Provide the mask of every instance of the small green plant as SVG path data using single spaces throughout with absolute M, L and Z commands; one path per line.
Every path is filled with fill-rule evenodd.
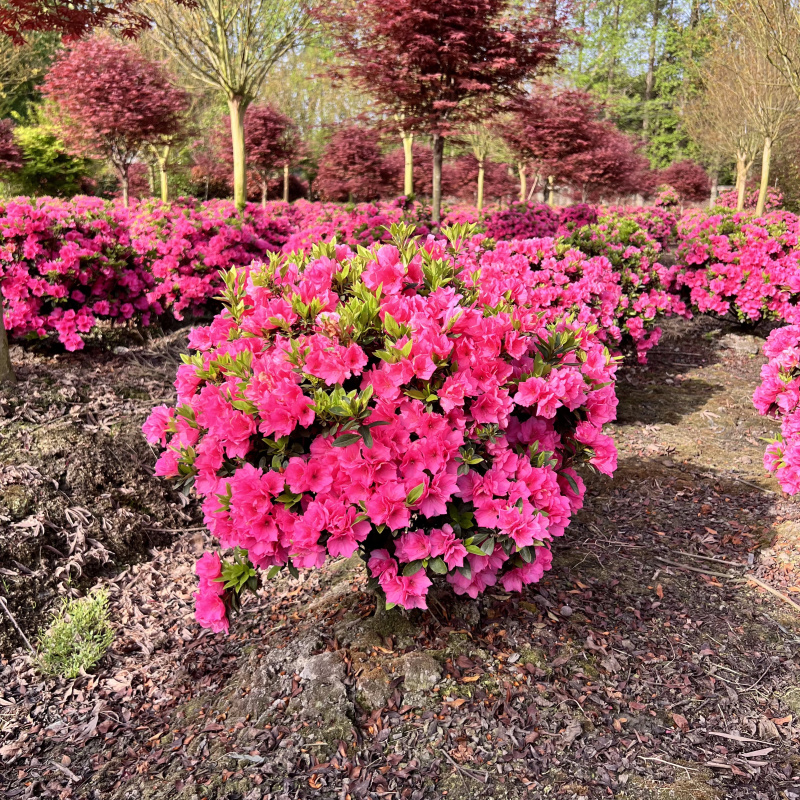
M 88 671 L 102 659 L 113 641 L 113 631 L 109 621 L 108 596 L 106 590 L 98 590 L 83 598 L 64 601 L 54 613 L 48 629 L 40 636 L 38 644 L 38 662 L 41 670 L 47 674 L 58 675 L 68 679 L 76 678 L 83 671 Z

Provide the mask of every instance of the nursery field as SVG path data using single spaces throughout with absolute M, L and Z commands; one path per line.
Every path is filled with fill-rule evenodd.
M 617 475 L 591 480 L 586 505 L 564 539 L 556 542 L 553 570 L 523 596 L 491 590 L 477 601 L 446 602 L 399 625 L 374 619 L 362 572 L 352 560 L 339 559 L 297 581 L 285 576 L 247 606 L 230 638 L 205 635 L 192 620 L 193 564 L 209 542 L 190 506 L 147 477 L 155 457 L 139 444 L 137 433 L 148 404 L 170 394 L 169 368 L 184 332 L 153 339 L 119 354 L 26 354 L 19 369 L 20 385 L 3 396 L 4 505 L 16 471 L 28 470 L 33 497 L 17 500 L 14 520 L 26 517 L 25 503 L 42 502 L 51 523 L 42 531 L 17 529 L 32 545 L 10 554 L 17 573 L 40 562 L 25 553 L 55 547 L 45 555 L 51 567 L 81 564 L 71 583 L 99 582 L 108 588 L 118 637 L 97 675 L 77 682 L 43 680 L 22 652 L 2 663 L 2 789 L 7 797 L 195 798 L 442 796 L 524 797 L 548 785 L 550 796 L 658 798 L 673 790 L 683 798 L 773 798 L 797 785 L 799 619 L 792 609 L 740 577 L 752 575 L 788 592 L 800 585 L 798 510 L 763 473 L 761 439 L 775 426 L 757 415 L 750 400 L 764 358 L 756 354 L 753 337 L 706 318 L 672 323 L 646 367 L 629 367 L 618 384 L 619 418 L 610 427 L 621 453 Z M 66 494 L 84 507 L 88 521 L 68 526 Z M 44 603 L 57 579 L 27 576 L 37 595 Z M 36 622 L 27 599 L 16 608 L 30 635 Z M 114 552 L 112 563 L 101 564 L 93 539 Z M 102 515 L 113 527 L 106 532 L 93 521 Z M 83 534 L 71 553 L 67 552 L 76 529 Z M 105 374 L 102 393 L 96 390 L 99 369 Z
M 800 487 L 799 218 L 776 209 L 757 219 L 749 212 L 516 205 L 505 210 L 450 209 L 440 232 L 418 204 L 274 204 L 238 215 L 225 202 L 123 205 L 77 200 L 8 203 L 0 217 L 0 279 L 17 383 L 0 386 L 0 793 L 7 797 L 225 799 L 494 797 L 799 798 L 800 511 L 792 497 Z M 45 669 L 49 618 L 61 598 L 86 596 L 107 596 L 111 648 L 68 674 Z

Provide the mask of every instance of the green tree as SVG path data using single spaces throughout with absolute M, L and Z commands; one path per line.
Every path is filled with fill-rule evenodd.
M 289 52 L 303 41 L 311 26 L 306 4 L 300 0 L 197 0 L 192 3 L 181 4 L 165 0 L 147 3 L 146 8 L 154 21 L 153 34 L 164 50 L 182 65 L 183 69 L 197 80 L 211 86 L 224 96 L 229 109 L 234 167 L 234 199 L 238 209 L 243 209 L 247 198 L 244 122 L 247 109 L 257 97 L 270 70 Z

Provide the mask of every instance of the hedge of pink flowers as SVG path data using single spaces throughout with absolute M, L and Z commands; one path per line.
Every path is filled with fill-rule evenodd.
M 729 314 L 740 321 L 755 323 L 764 318 L 790 323 L 800 322 L 800 312 L 797 305 L 800 288 L 800 252 L 797 248 L 800 225 L 799 217 L 784 211 L 772 211 L 757 219 L 745 212 L 737 213 L 717 209 L 714 213 L 691 211 L 686 213 L 679 224 L 678 261 L 683 265 L 676 279 L 676 289 L 686 288 L 692 306 L 701 313 Z
M 765 211 L 776 210 L 782 207 L 784 200 L 782 192 L 778 189 L 770 186 L 767 191 L 765 202 Z M 721 207 L 735 209 L 738 201 L 738 192 L 735 188 L 728 191 L 723 192 L 717 197 L 716 204 Z M 744 208 L 748 210 L 752 210 L 756 208 L 759 193 L 759 189 L 750 187 L 745 195 Z
M 4 300 L 5 324 L 13 336 L 56 334 L 69 351 L 83 348 L 83 335 L 92 330 L 99 320 L 136 320 L 144 325 L 168 310 L 179 319 L 186 310 L 197 312 L 220 290 L 219 270 L 246 263 L 282 248 L 292 231 L 287 222 L 250 211 L 241 218 L 235 214 L 233 204 L 219 201 L 207 203 L 186 202 L 169 206 L 158 203 L 143 203 L 126 208 L 120 203 L 108 203 L 98 198 L 77 197 L 69 201 L 19 198 L 0 205 L 0 288 Z
M 800 492 L 800 325 L 791 325 L 774 330 L 769 336 L 764 346 L 764 353 L 769 360 L 762 368 L 761 375 L 762 382 L 754 394 L 753 401 L 758 411 L 762 414 L 779 418 L 781 422 L 781 432 L 767 447 L 764 459 L 764 466 L 769 472 L 774 473 L 784 491 L 792 495 Z
M 156 472 L 192 484 L 204 500 L 205 521 L 224 549 L 234 551 L 232 562 L 207 553 L 198 564 L 197 620 L 215 630 L 227 630 L 229 613 L 259 571 L 321 567 L 329 557 L 360 555 L 389 605 L 425 609 L 427 593 L 437 576 L 471 598 L 498 582 L 508 592 L 539 580 L 552 561 L 548 542 L 563 534 L 572 513 L 581 505 L 585 487 L 573 468 L 584 461 L 611 475 L 616 465 L 616 447 L 601 427 L 615 416 L 614 378 L 617 362 L 592 328 L 556 313 L 548 323 L 533 296 L 507 297 L 499 284 L 502 258 L 518 277 L 539 271 L 538 257 L 485 250 L 465 225 L 447 230 L 449 241 L 429 236 L 417 241 L 406 226 L 394 226 L 392 243 L 355 254 L 348 246 L 319 245 L 308 257 L 287 256 L 226 273 L 226 306 L 209 327 L 195 329 L 189 340 L 196 353 L 179 369 L 177 406 L 156 408 L 143 428 L 150 442 L 164 446 Z

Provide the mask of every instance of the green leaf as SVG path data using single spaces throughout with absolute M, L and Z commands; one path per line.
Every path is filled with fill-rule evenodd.
M 425 489 L 424 483 L 422 483 L 410 490 L 406 498 L 406 505 L 414 505 L 421 497 Z
M 469 553 L 481 556 L 484 556 L 485 554 L 481 548 L 473 544 L 468 544 L 470 545 L 466 545 L 466 549 Z
M 372 448 L 374 443 L 372 435 L 369 428 L 362 425 L 358 429 L 361 436 L 367 448 Z
M 333 446 L 338 447 L 345 447 L 349 445 L 359 441 L 362 437 L 358 434 L 352 433 L 345 433 L 336 438 L 333 443 Z
M 415 560 L 405 565 L 403 572 L 403 576 L 410 576 L 415 574 L 420 571 L 423 567 L 423 560 Z
M 447 573 L 448 569 L 446 564 L 441 557 L 435 557 L 429 562 L 429 566 L 432 572 L 436 574 L 442 575 Z
M 492 537 L 488 537 L 479 547 L 483 554 L 487 556 L 491 556 L 494 551 L 495 545 L 495 539 Z
M 279 565 L 274 565 L 269 568 L 266 575 L 267 579 L 272 579 L 280 572 L 282 567 Z

